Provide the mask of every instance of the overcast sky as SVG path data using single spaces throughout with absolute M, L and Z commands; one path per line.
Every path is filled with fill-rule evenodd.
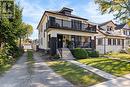
M 113 19 L 113 18 L 112 14 L 109 14 L 101 15 L 100 11 L 98 9 L 98 5 L 95 5 L 94 0 L 17 0 L 15 1 L 20 2 L 20 4 L 23 8 L 23 20 L 24 22 L 32 25 L 34 29 L 34 31 L 31 37 L 33 39 L 39 38 L 38 37 L 38 32 L 36 28 L 45 10 L 56 10 L 56 11 L 61 9 L 63 7 L 68 7 L 73 9 L 73 14 L 74 14 L 78 16 L 83 17 L 87 19 L 92 22 L 99 23 L 105 22 Z

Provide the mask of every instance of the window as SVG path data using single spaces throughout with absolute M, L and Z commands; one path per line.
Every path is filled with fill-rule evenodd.
M 113 45 L 116 45 L 116 39 L 113 39 Z
M 43 38 L 41 38 L 41 45 L 43 45 Z
M 107 31 L 111 31 L 112 30 L 112 26 L 107 26 Z
M 112 42 L 110 38 L 108 40 L 108 45 L 111 45 L 111 41 Z
M 73 22 L 71 24 L 73 25 L 71 25 L 73 29 L 75 29 L 80 30 L 82 26 L 82 22 L 77 20 L 73 20 L 73 18 L 71 22 Z
M 127 35 L 127 30 L 125 30 L 123 31 L 124 35 Z
M 120 39 L 117 39 L 117 45 L 121 45 Z
M 103 43 L 103 39 L 102 38 L 98 38 L 98 45 L 102 45 Z

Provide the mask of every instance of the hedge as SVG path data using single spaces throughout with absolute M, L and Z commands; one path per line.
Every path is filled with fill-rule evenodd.
M 76 48 L 72 50 L 71 51 L 73 55 L 76 59 L 83 59 L 88 57 L 88 54 L 86 50 L 80 48 Z

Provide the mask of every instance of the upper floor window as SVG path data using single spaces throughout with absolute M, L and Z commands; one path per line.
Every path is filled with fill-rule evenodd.
M 112 31 L 112 26 L 107 26 L 107 31 Z
M 127 30 L 125 30 L 123 31 L 124 35 L 127 35 Z
M 98 45 L 103 45 L 103 39 L 102 38 L 98 38 Z
M 77 20 L 73 20 L 71 21 L 72 23 L 71 22 L 72 28 L 77 29 L 79 29 L 80 30 L 82 26 L 82 22 Z

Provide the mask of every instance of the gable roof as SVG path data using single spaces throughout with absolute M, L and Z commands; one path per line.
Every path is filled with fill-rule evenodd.
M 103 31 L 103 29 L 99 27 L 97 30 L 101 33 L 106 36 L 118 37 L 122 37 L 127 38 L 125 36 L 119 35 L 110 34 L 110 33 Z
M 99 25 L 99 26 L 103 26 L 111 22 L 115 25 L 117 25 L 111 20 L 100 24 Z
M 45 11 L 44 14 L 43 14 L 41 19 L 37 27 L 37 30 L 45 14 L 46 13 L 50 13 L 58 15 L 70 17 L 80 19 L 88 21 L 88 19 L 80 17 L 76 15 L 70 14 L 72 15 L 66 15 L 62 13 L 61 14 L 61 10 L 59 11 Z M 73 10 L 65 7 L 62 9 L 64 9 Z
M 121 25 L 117 25 L 116 28 L 117 29 L 121 29 L 127 24 L 119 24 Z

